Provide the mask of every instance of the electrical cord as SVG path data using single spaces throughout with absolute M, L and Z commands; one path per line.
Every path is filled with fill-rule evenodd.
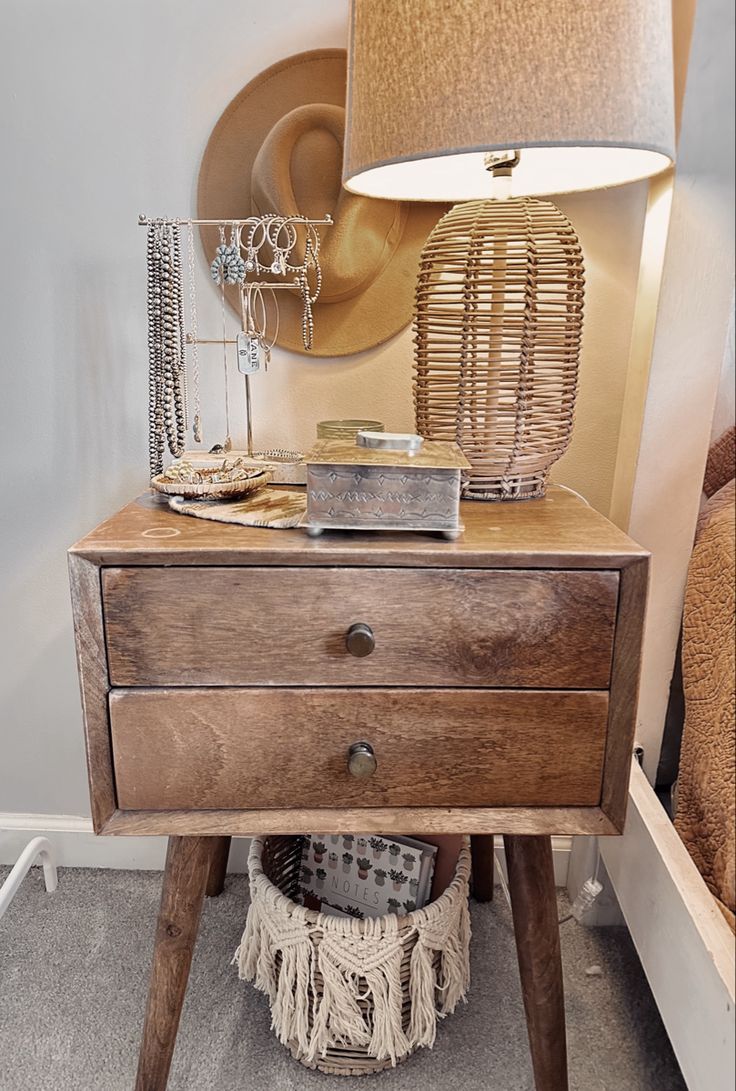
M 570 913 L 559 919 L 558 925 L 566 923 L 572 919 L 580 920 L 584 913 L 592 907 L 603 888 L 598 879 L 601 860 L 601 854 L 599 848 L 593 877 L 586 880 L 573 903 Z
M 554 483 L 549 487 L 560 489 L 569 492 L 575 496 L 588 506 L 592 506 L 588 500 L 581 494 L 575 490 L 567 486 L 558 483 Z
M 593 876 L 584 883 L 572 906 L 571 912 L 558 919 L 558 925 L 564 924 L 573 919 L 579 920 L 592 906 L 602 890 L 602 886 L 598 879 L 601 861 L 601 854 L 599 849 Z M 496 873 L 509 909 L 512 907 L 510 893 L 499 855 L 499 850 L 495 850 L 493 856 L 495 873 Z

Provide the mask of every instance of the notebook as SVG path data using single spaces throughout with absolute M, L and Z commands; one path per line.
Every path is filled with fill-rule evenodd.
M 309 834 L 304 838 L 297 901 L 302 905 L 332 915 L 352 916 L 361 919 L 393 913 L 403 915 L 423 907 L 429 901 L 437 851 L 436 846 L 409 837 L 385 836 L 358 833 L 337 835 Z

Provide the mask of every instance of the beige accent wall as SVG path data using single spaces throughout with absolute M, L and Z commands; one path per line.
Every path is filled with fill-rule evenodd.
M 731 0 L 700 0 L 697 6 L 682 111 L 680 140 L 669 229 L 638 451 L 630 498 L 629 532 L 654 554 L 644 646 L 637 740 L 643 745 L 645 770 L 652 781 L 655 777 L 681 618 L 687 572 L 693 542 L 720 375 L 730 352 L 729 328 L 733 310 L 734 256 L 734 9 Z M 693 5 L 681 0 L 682 17 L 686 18 Z
M 637 297 L 642 235 L 647 204 L 647 183 L 641 182 L 613 189 L 557 198 L 557 203 L 573 222 L 583 246 L 586 268 L 585 322 L 575 426 L 570 447 L 553 471 L 552 479 L 577 490 L 598 510 L 606 515 L 610 513 L 619 449 L 619 439 L 627 380 L 633 320 Z

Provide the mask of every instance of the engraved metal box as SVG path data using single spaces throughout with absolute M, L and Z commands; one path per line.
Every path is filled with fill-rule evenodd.
M 342 441 L 324 440 L 318 442 L 306 456 L 307 470 L 307 510 L 304 524 L 310 534 L 317 535 L 326 529 L 428 531 L 441 532 L 449 539 L 457 538 L 463 529 L 459 519 L 461 472 L 470 466 L 456 444 L 425 440 L 418 452 L 366 448 Z

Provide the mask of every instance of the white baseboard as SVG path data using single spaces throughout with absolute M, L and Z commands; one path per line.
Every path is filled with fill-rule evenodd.
M 14 864 L 22 850 L 30 839 L 37 836 L 46 836 L 54 848 L 57 866 L 65 867 L 112 868 L 130 870 L 159 870 L 163 869 L 166 847 L 166 837 L 153 837 L 97 836 L 93 833 L 91 819 L 80 816 L 9 813 L 0 813 L 0 865 Z M 566 884 L 572 841 L 570 837 L 555 836 L 552 841 L 556 885 L 563 888 Z M 227 871 L 239 873 L 246 872 L 248 838 L 234 838 Z
M 0 865 L 14 864 L 27 842 L 35 836 L 46 836 L 54 849 L 57 865 L 63 867 L 108 868 L 130 870 L 163 870 L 166 848 L 166 837 L 146 837 L 98 836 L 93 833 L 91 819 L 82 816 L 0 813 Z M 228 865 L 229 872 L 246 872 L 248 838 L 234 838 Z
M 572 847 L 572 837 L 555 835 L 551 837 L 552 845 L 555 882 L 556 887 L 566 887 L 567 883 L 570 858 Z M 502 838 L 496 836 L 496 850 L 497 860 L 503 871 L 504 877 L 507 877 L 505 860 L 502 848 Z

